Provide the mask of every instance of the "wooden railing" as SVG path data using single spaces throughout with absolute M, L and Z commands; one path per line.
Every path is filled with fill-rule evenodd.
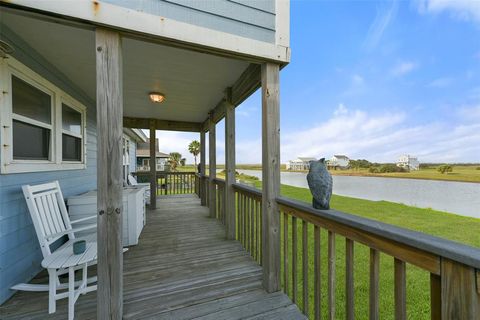
M 187 194 L 198 193 L 198 187 L 199 183 L 197 174 L 194 172 L 156 172 L 157 184 L 157 195 L 178 194 Z M 136 176 L 139 182 L 150 182 L 150 172 L 136 172 L 131 174 Z
M 226 220 L 225 211 L 225 180 L 216 178 L 213 181 L 216 187 L 215 189 L 216 195 L 216 202 L 215 213 L 216 213 L 215 217 L 219 220 L 225 225 L 225 218 Z
M 313 310 L 312 319 L 320 319 L 322 314 L 321 308 L 322 276 L 321 264 L 321 229 L 327 232 L 327 314 L 329 319 L 338 319 L 336 288 L 337 275 L 336 270 L 337 253 L 342 251 L 336 249 L 336 237 L 340 236 L 345 239 L 345 288 L 344 313 L 346 319 L 355 319 L 355 284 L 354 280 L 355 244 L 361 244 L 369 249 L 369 268 L 363 271 L 369 274 L 369 286 L 368 313 L 369 319 L 380 319 L 380 254 L 385 254 L 393 259 L 394 307 L 394 315 L 384 315 L 389 318 L 407 319 L 407 264 L 413 265 L 430 274 L 430 309 L 431 319 L 480 319 L 480 249 L 360 217 L 333 210 L 315 210 L 310 205 L 279 196 L 277 200 L 281 216 L 282 226 L 281 238 L 282 244 L 282 280 L 284 290 L 297 305 L 301 301 L 301 308 L 308 317 Z M 313 229 L 313 251 L 308 245 L 312 235 L 309 229 Z M 301 296 L 298 295 L 299 276 L 301 276 Z M 313 272 L 309 268 L 309 263 L 313 257 Z M 415 319 L 420 317 L 411 314 L 408 318 Z M 301 236 L 301 249 L 298 251 L 298 243 Z M 313 277 L 313 282 L 309 282 L 309 277 Z M 302 266 L 297 266 L 300 259 Z M 313 301 L 313 308 L 309 305 Z
M 260 190 L 240 183 L 232 184 L 236 194 L 236 225 L 237 227 L 236 238 L 257 262 L 261 265 L 262 257 L 262 194 Z
M 280 217 L 280 239 L 281 243 L 280 266 L 283 291 L 312 319 L 321 319 L 322 315 L 329 319 L 343 318 L 347 319 L 362 318 L 377 319 L 381 318 L 410 319 L 425 318 L 425 312 L 430 313 L 430 319 L 480 319 L 480 249 L 432 236 L 333 210 L 315 210 L 309 204 L 279 196 L 277 200 Z M 236 196 L 236 238 L 258 263 L 262 265 L 262 195 L 261 190 L 234 182 L 233 186 Z M 430 310 L 413 310 L 422 314 L 411 313 L 407 316 L 407 291 L 421 290 L 421 284 L 408 281 L 407 266 L 410 274 L 421 273 L 430 282 L 426 287 Z M 217 189 L 217 217 L 225 224 L 224 196 L 225 180 L 214 179 Z M 389 298 L 381 284 L 385 280 L 393 282 L 392 308 L 386 307 L 385 300 Z M 359 302 L 355 288 L 368 296 L 362 298 L 362 306 L 355 307 L 355 301 Z M 362 279 L 354 279 L 355 269 L 359 265 L 366 265 L 360 271 Z M 343 282 L 344 286 L 339 297 L 338 282 Z M 337 269 L 339 260 L 344 262 L 344 268 Z M 411 296 L 409 301 L 415 301 L 421 297 Z M 393 309 L 389 316 L 384 309 Z M 323 287 L 322 276 L 326 284 L 326 291 Z M 386 272 L 390 279 L 383 279 Z M 392 262 L 385 261 L 389 256 Z M 337 246 L 341 241 L 343 248 Z M 327 271 L 321 270 L 323 264 Z

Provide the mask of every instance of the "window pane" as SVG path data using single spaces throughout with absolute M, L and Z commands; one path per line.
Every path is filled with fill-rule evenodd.
M 36 88 L 22 80 L 12 75 L 12 95 L 13 113 L 27 117 L 44 123 L 51 124 L 51 96 Z
M 64 134 L 62 136 L 62 160 L 67 161 L 81 161 L 81 139 L 79 138 Z
M 73 109 L 65 104 L 62 104 L 62 126 L 64 130 L 67 130 L 73 133 L 77 134 L 81 134 L 81 113 Z
M 22 122 L 13 120 L 13 159 L 20 160 L 48 160 L 50 152 L 50 130 Z

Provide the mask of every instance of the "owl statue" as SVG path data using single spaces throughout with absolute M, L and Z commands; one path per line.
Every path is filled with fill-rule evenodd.
M 319 209 L 326 210 L 330 208 L 329 204 L 332 193 L 333 180 L 331 176 L 326 167 L 324 158 L 317 161 L 310 161 L 310 165 L 309 172 L 307 175 L 307 179 L 308 185 L 312 194 L 313 198 L 312 204 L 315 209 Z

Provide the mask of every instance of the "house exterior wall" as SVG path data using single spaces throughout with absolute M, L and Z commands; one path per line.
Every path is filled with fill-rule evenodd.
M 58 180 L 65 198 L 85 192 L 96 188 L 96 110 L 94 101 L 81 92 L 78 88 L 23 41 L 5 26 L 0 26 L 1 37 L 7 41 L 15 47 L 14 58 L 18 60 L 43 77 L 69 94 L 87 107 L 86 120 L 86 169 L 77 170 L 6 174 L 0 174 L 0 305 L 14 293 L 9 288 L 15 284 L 28 281 L 42 269 L 40 265 L 42 257 L 34 229 L 21 188 L 24 184 L 38 184 L 54 180 Z
M 218 0 L 214 1 L 208 0 L 146 0 L 142 1 L 120 0 L 104 0 L 104 2 L 155 15 L 207 28 L 229 33 L 248 38 L 273 43 L 275 42 L 275 0 Z

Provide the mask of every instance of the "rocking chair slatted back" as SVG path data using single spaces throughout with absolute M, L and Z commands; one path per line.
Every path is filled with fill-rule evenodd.
M 57 235 L 72 228 L 58 180 L 53 182 L 34 186 L 26 185 L 22 187 L 27 204 L 36 232 L 44 258 L 51 254 L 50 245 L 64 235 Z M 69 239 L 74 239 L 73 233 L 68 233 Z

